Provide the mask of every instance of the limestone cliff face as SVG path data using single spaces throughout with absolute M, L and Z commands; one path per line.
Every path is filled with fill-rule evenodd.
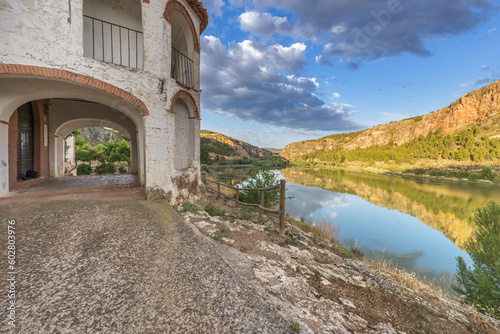
M 343 135 L 336 135 L 315 140 L 303 142 L 291 143 L 283 149 L 280 155 L 286 159 L 293 160 L 304 154 L 320 149 L 331 149 L 338 146 L 348 150 L 359 148 L 365 148 L 376 145 L 385 145 L 392 140 L 397 146 L 412 140 L 421 135 L 425 136 L 430 132 L 441 128 L 444 134 L 452 134 L 487 118 L 500 113 L 500 79 L 482 88 L 468 93 L 449 106 L 421 117 L 416 117 L 388 124 L 380 125 L 360 132 Z
M 236 153 L 236 154 L 227 159 L 248 158 L 256 158 L 265 156 L 272 155 L 272 153 L 268 151 L 252 145 L 248 143 L 230 137 L 216 132 L 203 131 L 200 135 L 203 138 L 208 138 L 222 143 L 230 146 Z

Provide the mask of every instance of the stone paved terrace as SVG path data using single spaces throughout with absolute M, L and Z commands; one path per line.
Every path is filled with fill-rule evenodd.
M 0 311 L 0 333 L 288 333 L 291 326 L 266 302 L 265 297 L 247 285 L 241 277 L 216 253 L 209 240 L 183 221 L 166 202 L 148 202 L 142 199 L 144 193 L 131 176 L 112 176 L 108 177 L 64 178 L 51 180 L 20 190 L 0 199 L 1 226 L 0 231 L 0 280 L 3 284 Z M 7 313 L 7 225 L 9 219 L 15 219 L 16 237 L 16 329 L 6 323 Z

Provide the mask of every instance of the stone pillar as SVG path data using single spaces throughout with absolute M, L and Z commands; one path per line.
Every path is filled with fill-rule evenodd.
M 9 147 L 9 125 L 2 122 L 0 125 L 0 185 L 0 196 L 7 194 L 9 191 Z
M 139 159 L 137 140 L 137 134 L 135 135 L 131 135 L 130 146 L 130 153 L 131 173 L 138 173 Z

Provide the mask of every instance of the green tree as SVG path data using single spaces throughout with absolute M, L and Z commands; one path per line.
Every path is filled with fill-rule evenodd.
M 205 146 L 201 145 L 200 146 L 200 162 L 203 164 L 207 164 L 209 161 L 210 160 L 209 153 Z
M 474 221 L 477 227 L 474 237 L 466 243 L 465 248 L 470 255 L 473 261 L 473 267 L 469 269 L 462 257 L 457 257 L 457 283 L 451 287 L 463 297 L 463 302 L 473 306 L 480 312 L 491 316 L 500 319 L 500 212 L 500 206 L 493 201 L 484 208 L 476 210 Z
M 250 175 L 250 179 L 246 181 L 244 188 L 266 188 L 274 186 L 280 183 L 277 176 L 273 171 L 268 170 L 264 170 L 257 174 L 253 173 Z M 264 194 L 264 206 L 277 205 L 279 202 L 280 192 L 278 188 L 277 190 L 265 191 Z M 244 202 L 258 204 L 260 203 L 260 191 L 241 191 L 240 194 L 241 198 Z

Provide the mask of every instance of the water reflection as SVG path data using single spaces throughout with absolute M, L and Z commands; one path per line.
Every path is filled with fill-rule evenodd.
M 428 180 L 406 179 L 376 174 L 353 172 L 345 172 L 339 169 L 309 169 L 289 168 L 281 171 L 283 175 L 288 181 L 298 184 L 317 187 L 341 194 L 350 194 L 360 197 L 373 204 L 407 213 L 416 217 L 422 222 L 443 233 L 459 247 L 474 233 L 473 213 L 477 208 L 485 206 L 490 200 L 500 201 L 500 191 L 497 186 L 493 186 L 477 184 L 441 182 Z
M 459 184 L 409 179 L 373 174 L 355 173 L 332 170 L 288 168 L 280 172 L 287 180 L 287 195 L 294 197 L 286 202 L 287 211 L 297 219 L 303 218 L 310 222 L 324 219 L 332 222 L 339 230 L 339 240 L 346 245 L 356 245 L 365 253 L 365 257 L 374 259 L 380 257 L 387 259 L 408 271 L 430 279 L 451 276 L 456 270 L 456 256 L 462 256 L 470 264 L 470 257 L 453 243 L 461 246 L 474 231 L 474 227 L 470 219 L 475 209 L 484 206 L 490 200 L 500 201 L 500 193 L 499 188 L 472 184 Z
M 257 167 L 251 165 L 233 166 L 230 167 L 214 165 L 207 166 L 216 177 L 218 181 L 230 185 L 234 185 L 240 183 L 249 178 L 252 173 L 260 171 Z

